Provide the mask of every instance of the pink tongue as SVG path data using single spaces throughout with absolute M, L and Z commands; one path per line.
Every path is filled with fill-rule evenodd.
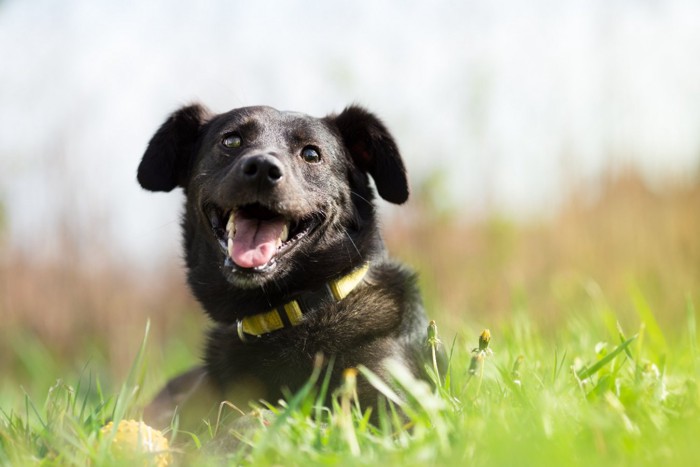
M 232 260 L 239 266 L 243 268 L 250 268 L 263 266 L 269 262 L 272 258 L 277 249 L 278 240 L 286 223 L 283 218 L 275 218 L 267 220 L 240 218 L 235 218 L 235 234 L 233 240 L 233 247 L 229 252 Z

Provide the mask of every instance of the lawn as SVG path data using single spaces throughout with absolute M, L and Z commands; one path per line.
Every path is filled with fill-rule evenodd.
M 700 298 L 700 184 L 679 182 L 652 189 L 633 174 L 602 182 L 599 194 L 593 198 L 573 195 L 553 217 L 515 222 L 495 215 L 485 219 L 460 219 L 455 209 L 436 207 L 430 196 L 419 191 L 410 213 L 385 230 L 391 252 L 420 271 L 426 307 L 437 324 L 437 334 L 426 346 L 437 346 L 449 356 L 449 370 L 428 382 L 416 381 L 395 365 L 391 386 L 375 380 L 364 368 L 346 373 L 345 385 L 334 393 L 334 406 L 325 408 L 316 403 L 326 390 L 323 371 L 317 372 L 306 387 L 282 401 L 259 402 L 247 407 L 222 406 L 220 419 L 202 433 L 185 433 L 174 426 L 163 433 L 171 448 L 167 452 L 143 455 L 149 462 L 178 464 L 323 465 L 637 465 L 652 464 L 695 465 L 700 455 L 700 394 L 698 390 L 697 309 Z M 207 325 L 187 293 L 180 273 L 161 274 L 159 286 L 131 283 L 129 273 L 116 270 L 65 269 L 36 263 L 10 252 L 0 270 L 3 324 L 0 357 L 0 463 L 8 465 L 133 464 L 134 458 L 121 458 L 110 449 L 116 432 L 101 429 L 110 421 L 139 418 L 142 406 L 166 378 L 194 363 L 202 344 L 199 329 Z M 353 402 L 353 384 L 360 377 L 370 378 L 390 402 L 378 407 L 378 423 L 368 423 L 369 412 Z

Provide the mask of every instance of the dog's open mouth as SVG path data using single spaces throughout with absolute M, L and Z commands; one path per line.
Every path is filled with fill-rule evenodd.
M 255 203 L 227 210 L 216 207 L 209 207 L 206 212 L 216 237 L 221 247 L 226 253 L 226 265 L 254 271 L 264 271 L 273 266 L 277 257 L 287 252 L 300 240 L 309 234 L 320 222 L 319 216 L 311 215 L 299 220 L 291 219 L 258 203 Z

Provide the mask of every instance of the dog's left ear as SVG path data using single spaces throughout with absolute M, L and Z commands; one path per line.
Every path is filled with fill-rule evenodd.
M 338 129 L 345 145 L 348 149 L 355 163 L 358 167 L 372 176 L 379 194 L 383 199 L 396 204 L 401 204 L 408 199 L 409 192 L 406 171 L 396 143 L 385 126 L 378 117 L 359 106 L 351 105 L 335 117 L 331 117 Z
M 185 187 L 189 178 L 191 165 L 194 158 L 200 129 L 209 116 L 208 111 L 198 103 L 181 108 L 172 114 L 162 125 L 150 141 L 138 168 L 137 179 L 142 187 L 151 191 L 170 191 L 178 186 Z

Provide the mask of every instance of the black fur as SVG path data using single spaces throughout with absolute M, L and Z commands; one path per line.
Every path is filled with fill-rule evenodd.
M 334 361 L 331 382 L 337 386 L 343 369 L 362 364 L 384 377 L 383 361 L 389 356 L 403 362 L 416 376 L 422 374 L 427 324 L 413 273 L 387 258 L 376 220 L 370 175 L 381 198 L 400 205 L 409 197 L 405 168 L 394 139 L 379 119 L 359 106 L 350 106 L 340 113 L 320 119 L 265 107 L 247 107 L 214 116 L 197 104 L 177 110 L 154 135 L 138 168 L 138 183 L 151 191 L 169 191 L 179 186 L 187 193 L 183 219 L 184 247 L 190 288 L 214 323 L 209 333 L 204 365 L 172 381 L 146 410 L 145 418 L 156 424 L 167 423 L 175 405 L 196 405 L 189 400 L 209 398 L 212 404 L 223 398 L 242 404 L 251 399 L 278 400 L 284 387 L 294 391 L 309 379 L 317 353 Z M 261 268 L 253 269 L 234 264 L 216 236 L 222 214 L 233 208 L 270 212 L 290 220 L 289 226 L 303 226 L 302 235 Z M 371 265 L 366 279 L 347 298 L 307 314 L 300 325 L 271 333 L 247 343 L 241 342 L 231 326 L 239 319 L 274 308 L 351 272 L 366 263 Z M 362 404 L 376 403 L 376 393 L 362 378 L 357 389 Z M 306 147 L 320 153 L 320 162 L 305 161 L 301 155 Z M 241 147 L 229 148 L 222 141 L 231 134 L 240 137 Z

